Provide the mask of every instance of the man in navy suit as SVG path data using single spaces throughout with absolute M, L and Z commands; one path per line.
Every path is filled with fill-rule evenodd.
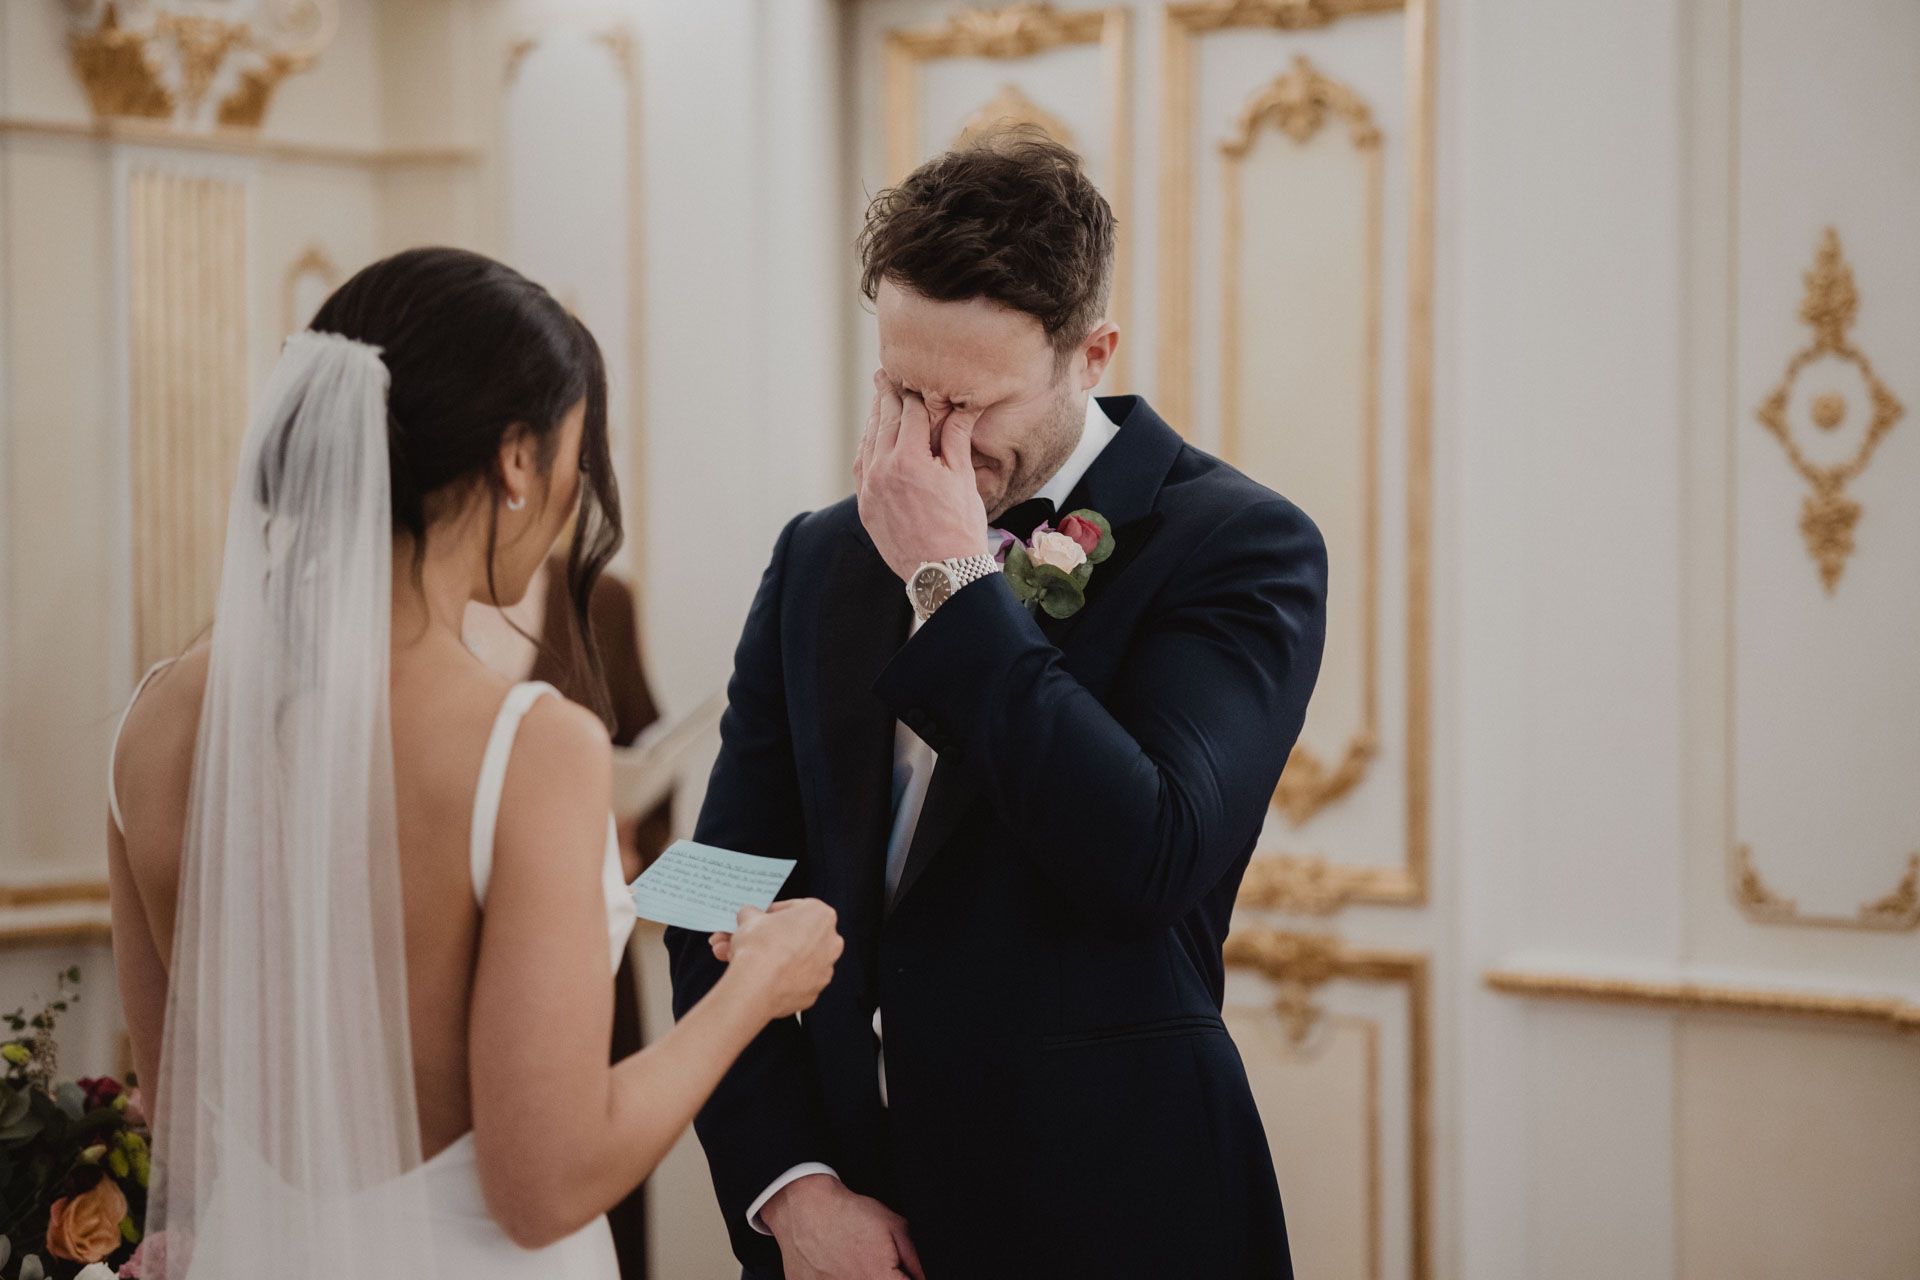
M 1119 337 L 1105 317 L 1113 257 L 1113 215 L 1070 151 L 1028 130 L 934 159 L 873 202 L 861 240 L 864 291 L 876 304 L 882 366 L 855 470 L 857 497 L 792 521 L 780 536 L 740 640 L 717 760 L 696 834 L 704 843 L 800 861 L 784 892 L 818 896 L 837 908 L 847 945 L 834 980 L 804 1017 L 772 1025 L 742 1056 L 698 1119 L 719 1199 L 747 1277 L 1288 1278 L 1291 1268 L 1276 1177 L 1241 1061 L 1222 1021 L 1223 943 L 1237 889 L 1305 712 L 1322 654 L 1327 565 L 1317 528 L 1287 500 L 1191 447 L 1139 397 L 1093 398 Z M 704 994 L 722 968 L 705 936 L 669 933 L 677 1009 Z

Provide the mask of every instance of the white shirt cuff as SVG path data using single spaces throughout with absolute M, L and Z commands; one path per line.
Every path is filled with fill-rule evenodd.
M 804 1162 L 791 1168 L 776 1179 L 755 1199 L 746 1211 L 749 1226 L 761 1235 L 772 1235 L 771 1231 L 761 1221 L 761 1211 L 774 1196 L 792 1182 L 807 1176 L 822 1174 L 838 1179 L 837 1172 L 826 1164 L 815 1162 Z

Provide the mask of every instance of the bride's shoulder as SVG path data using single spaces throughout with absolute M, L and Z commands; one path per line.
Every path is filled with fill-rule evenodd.
M 549 692 L 533 701 L 517 729 L 501 792 L 502 832 L 510 838 L 514 832 L 537 836 L 543 847 L 553 832 L 569 830 L 577 823 L 583 832 L 598 828 L 611 808 L 611 745 L 607 728 L 591 710 Z
M 611 775 L 611 741 L 607 727 L 593 711 L 552 691 L 534 700 L 521 725 L 515 752 L 516 763 L 525 761 L 535 769 L 564 775 L 585 769 L 596 776 Z
M 113 794 L 119 812 L 159 815 L 184 810 L 208 673 L 210 646 L 203 642 L 179 657 L 151 671 L 125 710 L 110 760 Z
M 184 742 L 190 746 L 197 734 L 210 663 L 210 644 L 202 642 L 179 657 L 154 668 L 138 689 L 125 712 L 117 744 L 116 759 L 131 766 L 152 757 L 172 759 Z

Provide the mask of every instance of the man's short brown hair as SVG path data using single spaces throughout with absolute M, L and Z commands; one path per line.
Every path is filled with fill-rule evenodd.
M 1034 126 L 1019 126 L 932 159 L 871 201 L 858 243 L 862 266 L 861 290 L 871 302 L 884 279 L 935 301 L 989 300 L 1035 317 L 1062 359 L 1104 318 L 1110 289 L 1116 226 L 1108 203 L 1085 174 L 1078 156 Z

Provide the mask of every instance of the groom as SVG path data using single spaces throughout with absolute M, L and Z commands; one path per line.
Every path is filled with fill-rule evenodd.
M 773 1024 L 740 1059 L 697 1121 L 720 1202 L 747 1277 L 1285 1278 L 1292 1273 L 1275 1174 L 1239 1056 L 1222 1023 L 1223 941 L 1236 892 L 1311 694 L 1321 657 L 1327 565 L 1318 530 L 1294 505 L 1184 442 L 1140 397 L 1091 398 L 1119 341 L 1106 312 L 1115 238 L 1112 214 L 1070 151 L 1025 130 L 932 160 L 872 204 L 861 240 L 864 291 L 876 306 L 882 366 L 855 470 L 858 495 L 786 526 L 746 622 L 698 840 L 800 862 L 785 892 L 819 896 L 837 908 L 847 946 L 833 982 L 803 1019 Z M 719 976 L 707 937 L 670 932 L 676 1012 L 689 1007 Z M 988 523 L 1032 544 L 1000 571 Z

